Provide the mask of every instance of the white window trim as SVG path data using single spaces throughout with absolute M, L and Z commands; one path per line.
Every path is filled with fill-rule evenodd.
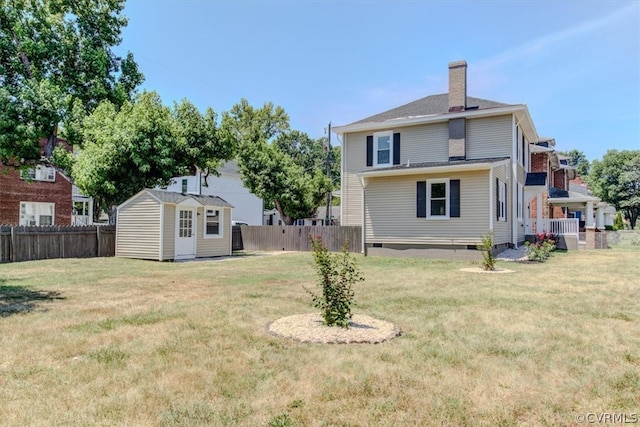
M 55 168 L 41 165 L 37 165 L 35 168 L 31 168 L 27 170 L 22 171 L 20 175 L 21 179 L 26 180 L 38 181 L 47 182 L 55 182 L 56 174 Z M 33 178 L 25 177 L 24 173 L 30 175 L 29 171 L 33 171 Z M 51 175 L 51 178 L 48 176 Z
M 51 215 L 52 219 L 51 222 L 51 226 L 55 225 L 55 203 L 36 202 L 26 201 L 20 201 L 19 210 L 20 208 L 19 215 L 19 223 L 21 226 L 24 225 L 30 226 L 27 224 L 23 224 L 22 219 L 22 204 L 29 204 L 34 205 L 34 213 L 35 211 L 34 218 L 36 223 L 35 226 L 41 226 L 39 219 L 41 215 L 39 215 L 39 207 L 46 206 L 51 206 Z
M 203 211 L 203 239 L 218 239 L 224 237 L 224 211 L 222 207 L 206 206 Z M 217 210 L 219 213 L 219 217 L 218 221 L 219 225 L 219 234 L 207 234 L 207 210 Z
M 393 130 L 390 131 L 378 132 L 374 133 L 373 138 L 374 143 L 373 144 L 373 167 L 387 167 L 393 165 Z M 387 135 L 389 138 L 389 163 L 378 163 L 378 142 L 380 137 L 386 137 Z
M 450 218 L 450 207 L 451 203 L 450 192 L 450 179 L 434 179 L 432 180 L 427 180 L 426 211 L 427 215 L 426 218 L 430 220 L 445 220 Z M 437 184 L 440 183 L 445 183 L 445 191 L 446 215 L 432 215 L 431 212 L 431 184 Z
M 518 182 L 517 186 L 518 190 L 517 211 L 517 217 L 520 222 L 524 221 L 523 220 L 524 200 L 524 186 Z
M 499 187 L 498 200 L 500 208 L 500 213 L 498 217 L 498 221 L 506 222 L 506 204 L 507 192 L 506 183 L 499 181 Z

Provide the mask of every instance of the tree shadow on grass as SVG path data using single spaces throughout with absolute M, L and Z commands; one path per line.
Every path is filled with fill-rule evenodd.
M 0 318 L 17 314 L 28 313 L 33 311 L 39 309 L 42 303 L 66 299 L 58 292 L 52 291 L 46 292 L 22 286 L 6 285 L 6 279 L 0 278 Z

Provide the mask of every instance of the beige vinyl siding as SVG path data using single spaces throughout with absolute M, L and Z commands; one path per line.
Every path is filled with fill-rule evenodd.
M 158 260 L 160 247 L 160 203 L 148 194 L 143 194 L 123 207 L 118 211 L 117 228 L 117 233 L 116 256 L 133 258 L 150 259 Z
M 462 172 L 448 174 L 414 175 L 405 176 L 372 178 L 367 181 L 366 242 L 371 243 L 439 244 L 474 245 L 480 242 L 481 236 L 489 231 L 489 222 L 487 217 L 489 194 L 489 170 L 484 171 Z M 417 218 L 416 213 L 416 182 L 441 178 L 460 179 L 460 218 L 437 219 Z
M 467 153 L 466 157 L 470 160 L 475 159 L 506 157 L 511 157 L 513 140 L 512 129 L 512 115 L 499 116 L 482 118 L 468 119 L 466 123 L 467 129 L 467 138 L 466 145 Z
M 511 226 L 513 219 L 512 199 L 511 192 L 512 190 L 509 177 L 510 169 L 509 164 L 505 164 L 493 168 L 493 180 L 491 184 L 493 187 L 493 196 L 491 213 L 493 218 L 494 232 L 494 244 L 500 244 L 511 242 Z M 506 216 L 507 221 L 500 221 L 497 219 L 496 206 L 498 196 L 495 179 L 499 179 L 503 183 L 507 183 L 506 205 L 507 217 Z
M 343 154 L 344 158 L 343 162 L 341 196 L 341 225 L 361 225 L 362 213 L 361 187 L 360 180 L 356 174 L 366 169 L 366 133 L 357 133 L 343 135 Z
M 175 246 L 176 224 L 176 205 L 166 204 L 164 206 L 163 240 L 163 260 L 167 260 L 174 259 L 175 255 Z
M 345 134 L 343 138 L 343 147 L 344 165 L 342 186 L 341 190 L 342 194 L 341 202 L 343 207 L 341 222 L 344 225 L 360 225 L 362 216 L 362 205 L 361 184 L 357 174 L 364 171 L 374 169 L 366 166 L 366 137 L 375 133 L 371 131 Z M 412 164 L 426 162 L 439 162 L 448 161 L 448 122 L 391 129 L 395 133 L 401 133 L 400 163 L 405 165 L 408 161 Z
M 196 257 L 208 257 L 230 255 L 231 253 L 231 234 L 232 230 L 231 223 L 231 208 L 207 207 L 222 210 L 223 220 L 221 225 L 223 228 L 223 236 L 219 238 L 204 238 L 204 220 L 205 222 L 204 208 L 198 208 L 197 211 L 196 242 Z
M 518 183 L 522 185 L 518 193 L 518 197 L 522 206 L 522 218 L 518 219 L 517 232 L 517 242 L 523 242 L 525 237 L 525 232 L 524 221 L 528 214 L 526 201 L 523 201 L 524 185 L 526 181 L 526 172 L 524 168 L 521 164 L 517 164 L 517 175 Z M 517 204 L 516 206 L 515 213 L 517 217 Z

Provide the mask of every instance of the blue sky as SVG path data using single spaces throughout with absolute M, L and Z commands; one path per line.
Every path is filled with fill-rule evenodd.
M 128 0 L 124 13 L 130 19 L 118 52 L 132 51 L 146 79 L 143 88 L 158 91 L 166 105 L 186 97 L 202 110 L 209 106 L 221 114 L 244 97 L 255 107 L 270 101 L 285 108 L 293 126 L 315 138 L 323 136 L 326 124 L 344 125 L 428 95 L 448 92 L 448 62 L 464 59 L 468 64 L 468 95 L 508 103 L 526 103 L 539 135 L 556 138 L 558 150 L 580 149 L 591 160 L 600 158 L 609 149 L 640 149 L 640 1 L 262 1 Z

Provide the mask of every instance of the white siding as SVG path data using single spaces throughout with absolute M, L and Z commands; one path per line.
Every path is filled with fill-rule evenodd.
M 121 257 L 148 259 L 158 260 L 160 248 L 160 203 L 148 194 L 142 194 L 136 199 L 131 201 L 118 211 L 117 228 L 117 233 L 116 256 Z
M 511 157 L 513 140 L 512 131 L 512 115 L 501 116 L 471 119 L 467 119 L 467 139 L 466 143 L 467 149 L 467 159 L 478 159 L 504 157 Z
M 196 257 L 207 257 L 231 255 L 231 235 L 232 231 L 231 220 L 232 213 L 230 208 L 215 208 L 223 210 L 223 236 L 219 238 L 203 238 L 205 216 L 204 213 L 204 208 L 198 208 L 197 213 L 196 246 Z
M 163 260 L 167 260 L 174 259 L 175 255 L 175 246 L 176 224 L 176 209 L 175 205 L 165 204 L 164 208 L 163 229 Z
M 501 244 L 511 242 L 511 225 L 513 220 L 512 199 L 511 193 L 512 189 L 510 183 L 509 174 L 510 167 L 508 164 L 495 167 L 493 170 L 493 181 L 491 184 L 493 187 L 492 213 L 493 217 L 494 233 L 494 244 Z M 496 185 L 496 179 L 499 179 L 503 183 L 507 183 L 506 205 L 507 219 L 506 221 L 499 221 L 497 218 L 496 209 L 496 205 L 498 197 Z
M 489 222 L 487 217 L 489 196 L 488 177 L 490 171 L 461 172 L 449 174 L 415 175 L 394 177 L 374 178 L 369 179 L 367 184 L 366 239 L 367 243 L 393 243 L 474 245 L 480 243 L 481 237 L 489 231 Z M 440 178 L 460 179 L 460 218 L 435 219 L 417 218 L 416 213 L 416 182 Z

